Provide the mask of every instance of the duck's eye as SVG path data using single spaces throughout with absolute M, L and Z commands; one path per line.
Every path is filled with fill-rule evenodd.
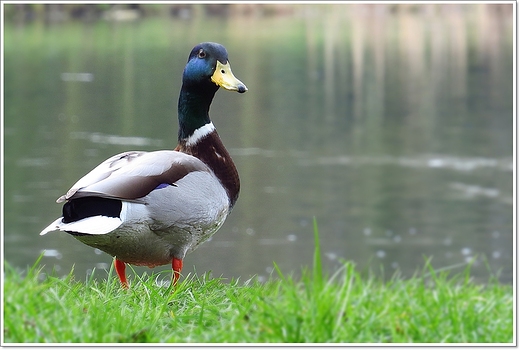
M 203 49 L 200 49 L 198 53 L 198 57 L 201 58 L 205 58 L 206 56 L 206 54 Z
M 224 74 L 227 72 L 223 69 L 221 69 L 221 73 Z

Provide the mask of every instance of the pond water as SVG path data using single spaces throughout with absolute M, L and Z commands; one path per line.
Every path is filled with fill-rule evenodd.
M 241 196 L 225 224 L 211 240 L 186 257 L 184 273 L 211 271 L 214 277 L 246 279 L 256 274 L 263 281 L 271 275 L 274 261 L 284 273 L 299 274 L 302 267 L 311 266 L 314 247 L 313 218 L 317 220 L 325 268 L 331 273 L 345 260 L 354 261 L 359 268 L 390 276 L 398 271 L 406 277 L 423 268 L 427 258 L 435 268 L 460 272 L 471 260 L 474 279 L 485 282 L 495 273 L 503 283 L 513 283 L 513 69 L 512 10 L 496 11 L 483 5 L 460 6 L 452 12 L 447 5 L 416 11 L 391 12 L 375 6 L 304 6 L 292 16 L 241 16 L 225 18 L 203 16 L 189 19 L 151 18 L 129 22 L 109 21 L 13 24 L 5 25 L 4 204 L 4 258 L 20 269 L 33 264 L 44 250 L 45 270 L 67 275 L 73 266 L 78 280 L 95 270 L 102 279 L 112 260 L 110 256 L 84 245 L 67 234 L 55 232 L 42 237 L 37 234 L 61 213 L 61 206 L 54 202 L 80 177 L 111 155 L 128 150 L 174 149 L 177 129 L 176 108 L 182 71 L 191 47 L 200 41 L 218 41 L 227 47 L 234 74 L 250 88 L 246 95 L 219 91 L 212 105 L 210 115 L 241 174 Z M 167 265 L 153 271 L 169 270 Z M 138 274 L 150 269 L 136 268 Z

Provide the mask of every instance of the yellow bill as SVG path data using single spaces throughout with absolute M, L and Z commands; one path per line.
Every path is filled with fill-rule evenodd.
M 244 93 L 248 90 L 246 86 L 239 80 L 234 76 L 231 70 L 229 63 L 223 64 L 217 60 L 216 68 L 214 73 L 211 78 L 211 81 L 227 90 L 232 91 L 236 91 L 240 93 Z

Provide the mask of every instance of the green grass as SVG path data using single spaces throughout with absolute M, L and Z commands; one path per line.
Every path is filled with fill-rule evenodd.
M 107 280 L 99 281 L 92 279 L 82 282 L 74 281 L 72 270 L 65 279 L 47 275 L 42 282 L 38 262 L 23 276 L 5 262 L 4 289 L 4 343 L 127 343 L 149 342 L 202 343 L 293 343 L 297 342 L 318 343 L 340 342 L 357 343 L 392 342 L 438 343 L 443 342 L 484 343 L 513 343 L 513 291 L 511 286 L 502 285 L 492 278 L 486 286 L 474 284 L 469 277 L 469 268 L 462 274 L 450 277 L 447 272 L 434 271 L 427 262 L 421 274 L 406 280 L 397 277 L 385 282 L 375 277 L 362 277 L 353 264 L 348 262 L 331 276 L 322 274 L 319 242 L 316 228 L 316 241 L 313 267 L 302 271 L 300 280 L 283 274 L 275 264 L 279 277 L 263 284 L 254 280 L 225 282 L 205 276 L 188 275 L 176 288 L 159 287 L 155 281 L 171 274 L 158 274 L 133 277 L 130 290 L 122 290 L 112 270 L 108 271 Z

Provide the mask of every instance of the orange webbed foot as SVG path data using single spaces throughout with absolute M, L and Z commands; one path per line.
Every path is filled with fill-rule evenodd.
M 124 262 L 116 258 L 114 262 L 114 265 L 119 278 L 123 289 L 128 289 L 129 285 L 127 281 L 125 272 L 126 266 Z
M 183 266 L 183 262 L 182 259 L 174 258 L 173 257 L 172 264 L 173 273 L 172 280 L 172 285 L 176 286 L 176 284 L 180 276 L 181 271 Z

